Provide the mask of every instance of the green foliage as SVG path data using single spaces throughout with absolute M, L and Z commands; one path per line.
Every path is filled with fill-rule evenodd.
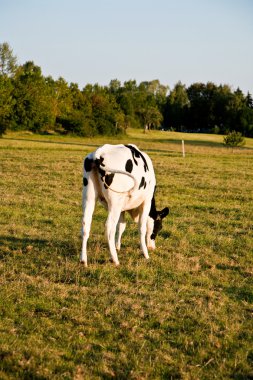
M 228 134 L 228 135 L 224 137 L 224 145 L 230 147 L 234 147 L 241 146 L 245 145 L 245 139 L 240 132 L 233 131 Z
M 41 132 L 55 124 L 55 119 L 53 111 L 52 93 L 44 77 L 42 76 L 41 69 L 32 62 L 26 62 L 25 64 L 19 67 L 15 77 L 15 83 L 13 91 L 13 95 L 14 103 L 11 121 L 14 129 L 18 129 L 29 130 L 35 132 Z
M 211 132 L 218 127 L 220 133 L 224 134 L 227 130 L 230 131 L 235 130 L 240 132 L 246 136 L 253 136 L 252 132 L 253 116 L 253 109 L 251 105 L 249 94 L 245 97 L 239 88 L 234 93 L 229 86 L 225 85 L 217 86 L 210 82 L 209 81 L 206 85 L 202 83 L 196 83 L 190 86 L 187 90 L 190 106 L 187 113 L 187 119 L 185 125 L 185 129 L 201 132 Z
M 3 42 L 0 46 L 0 134 L 4 133 L 6 129 L 15 130 L 26 130 L 43 133 L 49 131 L 74 134 L 82 136 L 109 135 L 124 134 L 127 128 L 164 129 L 177 131 L 218 133 L 222 134 L 234 130 L 241 132 L 243 136 L 253 137 L 253 100 L 249 93 L 245 96 L 239 88 L 233 92 L 229 86 L 223 85 L 217 86 L 211 82 L 205 83 L 195 83 L 187 87 L 179 81 L 171 91 L 157 80 L 145 81 L 137 84 L 136 80 L 130 80 L 123 83 L 116 79 L 111 80 L 108 86 L 104 86 L 87 84 L 81 91 L 75 83 L 68 84 L 62 77 L 55 80 L 51 77 L 44 77 L 40 67 L 31 62 L 27 62 L 22 65 L 17 65 L 17 60 L 8 44 Z
M 91 101 L 93 118 L 93 122 L 96 127 L 97 133 L 103 135 L 103 134 L 108 135 L 114 135 L 118 133 L 117 124 L 123 122 L 124 118 L 123 114 L 120 108 L 116 102 L 114 97 L 111 95 L 103 92 L 103 91 L 99 90 L 91 96 Z
M 187 111 L 189 107 L 190 101 L 189 103 L 188 95 L 186 90 L 186 86 L 179 82 L 178 82 L 170 93 L 167 99 L 165 110 L 165 125 L 170 127 L 169 129 L 173 128 L 175 130 L 179 131 L 185 126 L 186 122 Z

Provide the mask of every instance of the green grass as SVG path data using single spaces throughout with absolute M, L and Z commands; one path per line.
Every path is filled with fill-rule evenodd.
M 1 229 L 0 247 L 0 379 L 7 379 L 219 379 L 252 379 L 253 375 L 253 229 L 253 140 L 248 139 L 245 148 L 232 151 L 223 147 L 221 136 L 153 132 L 145 134 L 141 131 L 130 130 L 129 136 L 120 139 L 112 138 L 83 139 L 28 135 L 21 133 L 9 134 L 0 140 Z M 106 212 L 98 205 L 93 218 L 92 231 L 88 246 L 89 265 L 87 269 L 79 265 L 81 216 L 82 158 L 99 144 L 118 141 L 125 143 L 132 142 L 149 152 L 154 164 L 157 178 L 157 202 L 159 209 L 167 205 L 172 209 L 157 242 L 157 249 L 148 263 L 140 253 L 137 226 L 129 220 L 119 255 L 121 266 L 116 269 L 111 262 L 103 232 Z M 186 158 L 181 157 L 181 139 L 186 141 Z

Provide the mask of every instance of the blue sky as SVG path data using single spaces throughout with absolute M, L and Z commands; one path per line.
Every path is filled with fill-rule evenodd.
M 106 85 L 113 79 L 118 79 L 122 82 L 135 78 L 138 83 L 145 80 L 159 79 L 161 83 L 172 88 L 179 80 L 187 86 L 195 82 L 206 82 L 211 81 L 217 84 L 230 84 L 234 90 L 239 86 L 244 92 L 253 94 L 253 0 L 248 0 L 67 0 L 0 0 L 0 43 L 9 42 L 21 65 L 30 59 L 40 66 L 44 75 L 52 75 L 56 80 L 60 75 L 70 82 L 78 83 L 81 89 L 88 83 Z

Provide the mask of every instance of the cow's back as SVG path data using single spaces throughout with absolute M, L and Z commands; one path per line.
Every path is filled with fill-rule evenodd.
M 122 145 L 124 144 L 114 145 L 106 144 L 96 150 L 93 154 L 93 159 L 96 164 L 98 175 L 98 180 L 100 184 L 100 190 L 103 194 L 104 198 L 108 201 L 112 198 L 119 197 L 125 197 L 124 210 L 128 210 L 139 206 L 145 198 L 153 195 L 155 184 L 155 177 L 152 163 L 148 155 L 139 151 L 137 147 L 133 145 Z

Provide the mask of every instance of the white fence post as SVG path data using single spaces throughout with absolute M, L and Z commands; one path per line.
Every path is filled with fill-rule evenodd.
M 185 147 L 184 140 L 182 140 L 182 154 L 184 158 L 185 156 Z

